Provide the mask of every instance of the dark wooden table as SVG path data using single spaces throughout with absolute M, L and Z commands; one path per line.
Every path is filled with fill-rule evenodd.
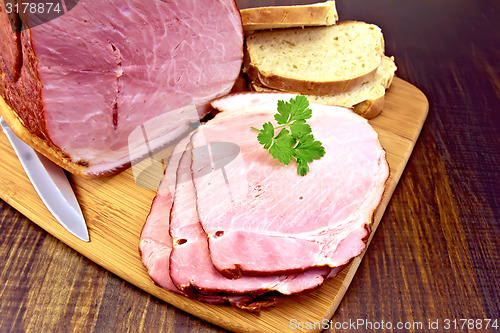
M 411 158 L 359 270 L 333 318 L 334 322 L 347 323 L 363 319 L 367 325 L 339 332 L 389 331 L 383 323 L 410 323 L 406 332 L 491 331 L 477 328 L 486 319 L 497 319 L 500 326 L 500 166 L 500 3 L 496 0 L 416 0 L 338 0 L 337 7 L 341 19 L 355 19 L 379 25 L 385 34 L 386 54 L 395 56 L 398 67 L 397 75 L 420 88 L 428 97 L 430 104 L 429 116 Z M 72 250 L 1 201 L 0 208 L 0 332 L 64 332 L 73 331 L 96 332 L 217 332 L 222 330 L 186 314 L 130 285 Z M 314 1 L 237 1 L 242 8 L 249 5 L 306 3 Z M 432 330 L 428 324 L 439 320 L 440 330 Z M 444 330 L 446 319 L 453 329 L 456 322 L 459 329 Z M 462 319 L 480 320 L 464 326 Z M 368 322 L 375 326 L 369 330 Z

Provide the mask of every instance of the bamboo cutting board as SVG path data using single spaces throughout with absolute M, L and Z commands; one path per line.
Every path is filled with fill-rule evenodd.
M 28 179 L 6 137 L 2 134 L 0 138 L 0 197 L 38 225 L 86 257 L 136 286 L 178 308 L 202 319 L 232 331 L 243 332 L 311 332 L 320 331 L 322 320 L 331 318 L 343 297 L 362 259 L 363 254 L 356 258 L 334 278 L 316 290 L 295 296 L 283 297 L 275 308 L 267 309 L 256 315 L 226 306 L 207 305 L 166 291 L 153 284 L 142 264 L 138 248 L 140 233 L 156 191 L 136 186 L 131 168 L 113 177 L 96 180 L 87 180 L 76 177 L 69 177 L 89 227 L 90 242 L 86 243 L 75 238 L 59 225 L 44 206 Z M 387 93 L 384 112 L 370 122 L 379 134 L 382 145 L 386 150 L 390 169 L 390 175 L 382 201 L 374 216 L 373 231 L 375 231 L 412 152 L 428 112 L 428 102 L 423 93 L 415 87 L 396 77 Z

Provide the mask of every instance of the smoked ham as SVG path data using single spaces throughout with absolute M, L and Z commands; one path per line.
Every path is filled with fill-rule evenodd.
M 322 141 L 327 153 L 324 157 L 311 163 L 309 174 L 303 177 L 297 175 L 296 166 L 277 163 L 257 141 L 257 133 L 251 129 L 273 119 L 278 99 L 287 100 L 295 96 L 287 94 L 239 93 L 215 100 L 211 104 L 221 112 L 177 144 L 169 159 L 162 182 L 141 235 L 140 247 L 144 264 L 153 280 L 168 290 L 208 302 L 228 303 L 237 306 L 240 298 L 243 302 L 241 308 L 254 309 L 273 305 L 273 300 L 267 298 L 270 291 L 288 295 L 320 286 L 326 279 L 334 277 L 351 259 L 363 252 L 373 213 L 380 201 L 389 172 L 384 151 L 380 145 L 377 135 L 365 119 L 344 108 L 311 104 L 312 117 L 309 121 L 316 139 Z M 224 147 L 223 143 L 231 149 L 216 149 L 212 147 Z M 234 146 L 240 147 L 235 158 Z
M 231 280 L 226 278 L 217 271 L 212 264 L 206 236 L 198 220 L 198 213 L 196 207 L 196 195 L 190 170 L 191 162 L 191 150 L 188 148 L 181 158 L 177 172 L 177 184 L 175 191 L 173 206 L 170 213 L 170 234 L 173 238 L 173 248 L 170 257 L 170 276 L 177 288 L 187 293 L 216 294 L 246 294 L 257 295 L 269 291 L 277 291 L 283 294 L 292 294 L 301 292 L 305 290 L 312 289 L 322 284 L 326 276 L 330 273 L 330 269 L 324 268 L 311 269 L 299 274 L 261 277 L 244 276 L 240 278 Z
M 278 99 L 287 101 L 294 95 L 282 94 L 247 94 L 243 93 L 221 98 L 211 104 L 222 112 L 192 135 L 191 142 L 195 148 L 210 142 L 226 141 L 239 145 L 242 163 L 230 163 L 225 166 L 224 172 L 202 173 L 203 169 L 209 167 L 207 158 L 193 158 L 192 169 L 197 198 L 197 205 L 200 222 L 207 235 L 213 264 L 223 274 L 229 277 L 245 275 L 267 275 L 300 272 L 312 267 L 335 267 L 343 265 L 363 251 L 373 213 L 381 199 L 389 173 L 385 152 L 379 142 L 377 134 L 365 119 L 344 108 L 315 104 L 311 104 L 312 118 L 308 120 L 315 138 L 323 143 L 326 152 L 324 157 L 311 163 L 309 173 L 303 177 L 299 176 L 294 165 L 284 166 L 274 159 L 257 141 L 257 134 L 251 127 L 260 128 L 266 121 L 274 121 Z
M 268 298 L 250 295 L 206 295 L 190 292 L 188 295 L 184 290 L 178 289 L 171 277 L 170 268 L 170 258 L 173 247 L 173 240 L 170 234 L 170 211 L 173 205 L 173 196 L 175 189 L 177 170 L 182 155 L 189 141 L 189 135 L 180 141 L 175 147 L 165 171 L 165 177 L 160 183 L 157 195 L 153 201 L 150 213 L 144 226 L 141 234 L 139 247 L 144 265 L 148 270 L 148 274 L 155 283 L 163 288 L 172 292 L 212 304 L 229 304 L 235 307 L 251 312 L 258 312 L 261 308 L 272 306 L 276 303 L 272 297 Z
M 228 94 L 239 74 L 242 62 L 243 35 L 241 17 L 234 0 L 125 1 L 121 0 L 98 1 L 80 0 L 77 5 L 66 13 L 46 23 L 32 22 L 33 17 L 29 15 L 8 14 L 4 2 L 0 2 L 0 89 L 2 114 L 16 134 L 29 144 L 71 172 L 90 178 L 114 173 L 131 163 L 128 153 L 137 148 L 128 139 L 131 132 L 148 122 L 148 142 L 156 143 L 151 150 L 174 141 L 191 130 L 190 123 L 198 121 L 207 111 L 208 104 L 213 98 Z

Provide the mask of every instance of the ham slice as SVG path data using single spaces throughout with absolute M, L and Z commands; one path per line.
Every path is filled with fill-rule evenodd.
M 279 98 L 287 101 L 294 95 L 284 94 L 261 94 L 250 93 L 233 95 L 211 102 L 215 108 L 224 111 L 198 129 L 191 139 L 194 148 L 213 142 L 227 141 L 240 146 L 241 157 L 226 165 L 223 172 L 206 173 L 205 169 L 216 163 L 212 157 L 193 156 L 192 168 L 199 219 L 208 238 L 211 259 L 215 268 L 228 277 L 238 277 L 244 275 L 271 275 L 300 272 L 313 267 L 337 267 L 345 264 L 364 250 L 373 213 L 380 202 L 389 173 L 388 165 L 377 134 L 366 120 L 345 108 L 311 104 L 312 118 L 308 120 L 316 139 L 322 142 L 326 152 L 324 157 L 311 163 L 309 173 L 304 177 L 297 175 L 295 165 L 284 166 L 270 156 L 257 141 L 257 133 L 249 127 L 261 127 L 264 122 L 273 120 Z
M 173 247 L 170 258 L 170 276 L 177 288 L 189 294 L 246 294 L 257 295 L 269 291 L 275 291 L 288 295 L 315 288 L 322 284 L 326 277 L 331 271 L 327 268 L 314 268 L 299 274 L 262 277 L 250 277 L 246 276 L 232 280 L 226 278 L 217 271 L 212 264 L 208 247 L 207 237 L 198 220 L 198 214 L 196 208 L 196 195 L 192 179 L 191 168 L 191 151 L 188 150 L 182 157 L 177 172 L 177 185 L 175 190 L 174 203 L 171 211 L 170 234 L 173 238 Z

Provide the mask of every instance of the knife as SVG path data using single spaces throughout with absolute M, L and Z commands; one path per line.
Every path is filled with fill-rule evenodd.
M 45 157 L 37 152 L 17 137 L 7 124 L 4 119 L 0 116 L 0 124 L 3 130 L 15 151 L 27 175 L 39 196 L 45 205 L 51 213 L 62 226 L 72 234 L 82 240 L 88 242 L 89 238 L 87 227 L 80 207 L 66 175 L 61 168 Z

